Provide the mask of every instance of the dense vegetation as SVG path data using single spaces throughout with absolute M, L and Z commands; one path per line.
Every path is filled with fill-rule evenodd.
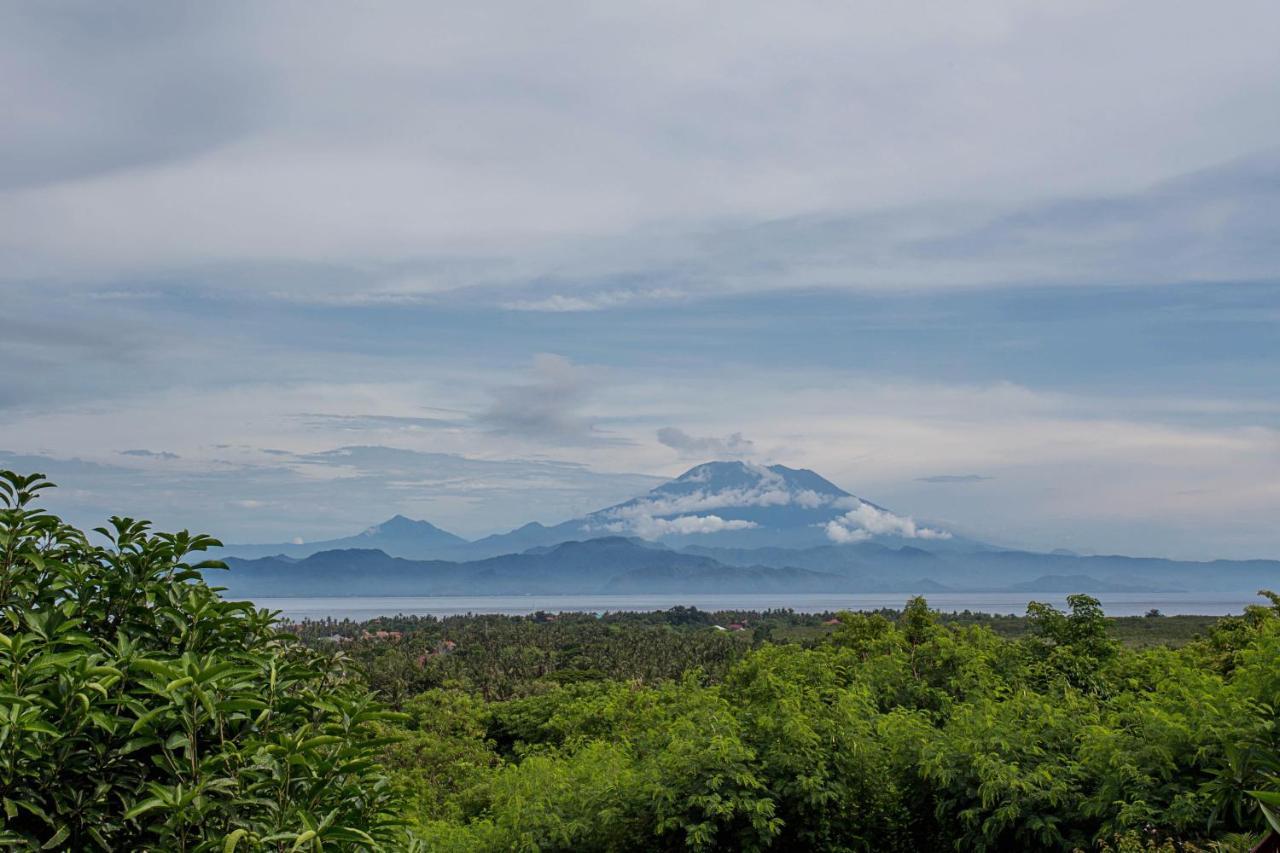
M 457 642 L 453 651 L 420 658 L 421 677 L 440 685 L 405 702 L 410 734 L 388 750 L 388 762 L 413 805 L 413 818 L 434 849 L 646 849 L 1005 850 L 1094 848 L 1100 841 L 1139 849 L 1164 844 L 1248 850 L 1246 834 L 1263 829 L 1263 815 L 1250 791 L 1274 785 L 1278 744 L 1274 706 L 1280 684 L 1280 601 L 1214 623 L 1207 636 L 1176 648 L 1129 648 L 1113 639 L 1095 600 L 1077 595 L 1068 613 L 1033 604 L 1024 640 L 1006 641 L 984 624 L 945 624 L 918 598 L 899 614 L 844 614 L 827 635 L 789 644 L 699 627 L 697 612 L 682 612 L 668 625 L 648 615 L 560 618 L 553 623 L 498 617 L 424 621 L 421 634 Z M 399 683 L 388 663 L 416 643 L 413 632 L 351 643 L 373 683 L 394 702 Z M 564 665 L 609 647 L 610 639 L 647 663 L 623 676 Z M 724 648 L 708 668 L 687 669 L 679 678 L 649 677 L 647 661 L 702 648 Z M 525 660 L 510 661 L 509 642 L 483 643 L 493 630 L 501 637 L 537 638 Z M 511 698 L 484 702 L 485 692 Z
M 100 533 L 110 544 L 94 547 L 82 533 L 32 505 L 47 482 L 0 471 L 0 806 L 0 844 L 23 849 L 180 851 L 401 846 L 400 804 L 376 760 L 384 745 L 373 726 L 383 715 L 364 686 L 346 674 L 341 658 L 319 654 L 277 632 L 270 613 L 223 599 L 200 579 L 207 564 L 188 562 L 188 557 L 218 543 L 202 535 L 149 533 L 146 523 L 115 517 Z
M 542 691 L 553 685 L 607 678 L 647 683 L 676 678 L 696 666 L 708 680 L 717 681 L 750 650 L 765 643 L 796 643 L 810 648 L 830 641 L 841 623 L 837 613 L 807 614 L 788 610 L 708 612 L 677 606 L 667 611 L 507 615 L 393 616 L 358 622 L 347 620 L 309 620 L 288 625 L 288 630 L 318 648 L 339 648 L 354 660 L 369 684 L 394 706 L 416 693 L 446 684 L 461 685 L 487 699 L 507 699 Z M 1129 647 L 1181 646 L 1206 633 L 1220 620 L 1210 616 L 1151 616 L 1106 618 L 1107 634 Z M 958 628 L 983 627 L 1004 638 L 1027 638 L 1036 625 L 1029 617 L 962 612 L 934 614 L 939 625 Z M 896 622 L 900 611 L 886 609 L 865 614 Z
M 305 643 L 248 605 L 223 601 L 201 578 L 211 565 L 188 561 L 214 541 L 186 534 L 151 534 L 143 523 L 113 518 L 101 548 L 32 503 L 44 482 L 2 473 L 0 530 L 0 844 L 27 849 L 95 849 L 768 850 L 1248 849 L 1280 809 L 1280 597 L 1236 617 L 1194 623 L 1156 616 L 1109 623 L 1091 597 L 1072 596 L 1068 613 L 1033 604 L 1025 617 L 940 616 L 915 598 L 900 612 L 841 614 L 836 621 L 787 613 L 709 614 L 684 608 L 666 613 L 380 620 L 377 624 L 312 623 L 294 627 Z

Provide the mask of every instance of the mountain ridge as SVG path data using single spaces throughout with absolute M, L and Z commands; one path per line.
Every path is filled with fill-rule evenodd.
M 727 566 L 709 558 L 641 545 L 623 537 L 605 537 L 593 540 L 563 542 L 547 551 L 542 549 L 466 562 L 434 560 L 419 561 L 390 556 L 376 549 L 344 549 L 320 552 L 303 559 L 275 556 L 252 559 L 227 558 L 229 573 L 208 573 L 209 582 L 227 588 L 234 596 L 290 595 L 305 587 L 312 595 L 344 594 L 357 579 L 360 595 L 588 593 L 616 591 L 673 592 L 704 591 L 730 580 L 749 591 L 827 591 L 844 583 L 838 576 L 801 569 Z
M 226 546 L 221 553 L 242 557 L 275 555 L 302 556 L 321 550 L 374 545 L 397 555 L 419 559 L 478 559 L 576 539 L 615 534 L 629 535 L 674 546 L 701 544 L 742 547 L 784 546 L 799 547 L 864 540 L 897 543 L 928 537 L 938 546 L 947 541 L 963 547 L 976 545 L 949 532 L 925 526 L 842 489 L 810 469 L 735 461 L 712 461 L 698 465 L 636 497 L 554 525 L 532 521 L 514 529 L 468 541 L 424 521 L 415 521 L 398 515 L 359 534 L 316 542 Z
M 948 589 L 1036 591 L 1036 585 L 1064 583 L 1063 577 L 1105 591 L 1142 591 L 1257 587 L 1280 584 L 1280 562 L 1267 560 L 1195 562 L 1117 555 L 1082 555 L 1060 551 L 1045 553 L 995 547 L 897 513 L 845 490 L 810 469 L 735 461 L 704 462 L 634 498 L 552 526 L 533 521 L 507 532 L 468 541 L 428 522 L 396 515 L 355 535 L 305 544 L 227 546 L 218 553 L 243 565 L 247 561 L 271 557 L 276 568 L 328 553 L 310 565 L 321 573 L 313 578 L 297 573 L 297 584 L 323 585 L 335 580 L 333 561 L 347 559 L 349 587 L 364 586 L 367 572 L 382 578 L 392 565 L 361 553 L 369 550 L 417 564 L 415 568 L 397 564 L 394 570 L 412 581 L 412 572 L 433 571 L 460 589 L 485 592 L 484 583 L 522 591 L 576 583 L 580 592 L 616 579 L 616 588 L 683 588 L 680 584 L 771 585 L 782 576 L 769 572 L 804 572 L 792 578 L 803 585 L 825 580 L 830 590 L 871 590 L 924 580 Z M 580 562 L 586 552 L 593 565 Z

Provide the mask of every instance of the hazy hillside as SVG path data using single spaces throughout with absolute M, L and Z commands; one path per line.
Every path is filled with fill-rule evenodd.
M 788 568 L 726 566 L 710 558 L 651 547 L 619 536 L 592 540 L 565 542 L 553 547 L 463 563 L 443 561 L 415 561 L 390 556 L 379 550 L 355 549 L 325 551 L 302 559 L 280 556 L 251 559 L 229 558 L 230 572 L 210 574 L 210 582 L 227 587 L 230 594 L 243 596 L 286 595 L 394 595 L 643 592 L 690 592 L 729 588 L 745 592 L 798 591 L 851 591 L 855 586 L 849 578 L 802 569 Z
M 1262 561 L 1212 564 L 1105 557 L 1079 557 L 1017 553 L 935 555 L 912 548 L 892 549 L 871 545 L 803 550 L 771 549 L 693 553 L 677 551 L 632 538 L 603 537 L 466 562 L 407 560 L 373 549 L 330 550 L 303 558 L 280 556 L 253 559 L 229 558 L 230 572 L 211 575 L 211 581 L 243 596 L 332 595 L 555 594 L 725 592 L 741 593 L 1026 592 L 1154 592 L 1207 591 L 1247 593 L 1280 580 L 1280 563 Z

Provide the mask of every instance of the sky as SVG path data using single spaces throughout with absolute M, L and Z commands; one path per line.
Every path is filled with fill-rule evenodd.
M 914 518 L 1003 546 L 1196 558 L 1280 557 L 1280 87 L 1280 8 L 1273 3 L 974 2 L 970 3 L 425 3 L 5 4 L 0 23 L 0 467 L 44 472 L 60 484 L 49 505 L 81 525 L 123 513 L 244 543 L 331 538 L 404 512 L 468 536 L 572 517 L 626 499 L 709 458 L 809 467 L 851 492 Z

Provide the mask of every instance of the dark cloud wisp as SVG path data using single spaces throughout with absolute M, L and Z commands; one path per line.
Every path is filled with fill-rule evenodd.
M 695 436 L 675 427 L 665 427 L 657 430 L 657 438 L 660 443 L 676 451 L 683 458 L 710 458 L 743 457 L 752 455 L 755 451 L 755 446 L 753 441 L 744 437 L 741 432 L 736 432 L 722 438 L 718 437 Z
M 945 483 L 971 483 L 991 480 L 995 477 L 977 474 L 961 474 L 959 475 L 950 474 L 946 475 L 935 475 L 917 478 L 917 482 L 940 484 Z

